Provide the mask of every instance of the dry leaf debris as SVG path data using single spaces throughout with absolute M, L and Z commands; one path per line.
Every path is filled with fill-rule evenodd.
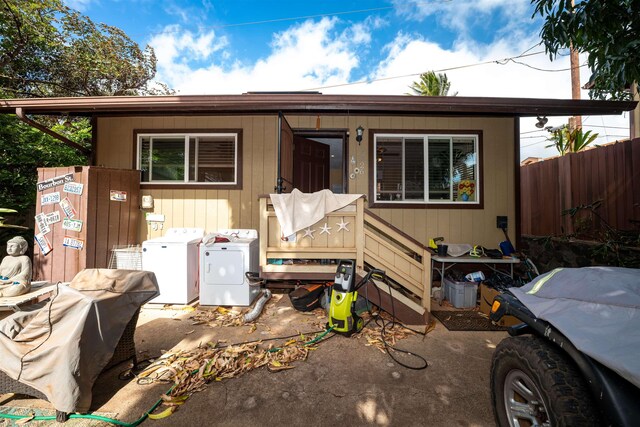
M 261 341 L 236 345 L 224 346 L 211 342 L 191 350 L 180 350 L 173 352 L 166 352 L 138 375 L 139 382 L 148 383 L 158 381 L 174 383 L 168 394 L 162 396 L 162 405 L 172 410 L 164 411 L 168 416 L 180 405 L 184 403 L 193 393 L 203 390 L 209 381 L 219 381 L 236 377 L 252 370 L 266 366 L 269 371 L 274 372 L 293 368 L 292 362 L 307 359 L 309 352 L 317 348 L 315 341 L 301 333 L 297 338 L 292 338 L 278 348 L 272 344 L 266 347 Z M 190 318 L 193 325 L 221 326 L 226 327 L 244 325 L 244 312 L 220 307 L 213 310 L 196 310 Z M 373 346 L 386 353 L 385 345 L 381 338 L 382 327 L 375 322 L 368 313 L 363 313 L 366 326 L 360 333 L 352 335 L 357 339 L 363 338 L 367 341 L 365 346 Z M 384 338 L 391 347 L 399 340 L 416 333 L 401 327 L 387 328 L 384 329 Z M 326 312 L 322 309 L 317 309 L 307 314 L 316 316 L 313 322 L 322 329 L 326 323 Z M 383 312 L 379 314 L 389 326 L 391 322 L 391 316 Z M 255 331 L 257 323 L 251 323 L 249 333 Z M 264 310 L 273 309 L 275 304 L 269 304 Z M 268 325 L 260 324 L 268 329 Z
M 360 339 L 364 338 L 367 342 L 364 346 L 372 346 L 378 348 L 381 352 L 386 353 L 385 344 L 382 339 L 383 330 L 380 321 L 376 322 L 369 313 L 363 313 L 362 317 L 366 325 L 360 333 L 352 335 L 356 339 Z M 391 316 L 385 312 L 379 312 L 373 316 L 379 316 L 383 322 L 387 325 L 384 329 L 384 339 L 389 346 L 395 346 L 398 340 L 404 339 L 409 336 L 415 335 L 416 333 L 397 324 L 391 329 L 392 320 Z
M 225 308 L 223 307 L 217 307 L 216 309 L 210 310 L 196 310 L 190 318 L 192 325 L 200 325 L 205 324 L 209 326 L 221 326 L 225 327 L 234 326 L 241 326 L 245 324 L 244 319 L 244 312 Z
M 164 406 L 176 406 L 182 404 L 191 394 L 204 389 L 206 383 L 213 380 L 218 381 L 238 376 L 251 370 L 265 366 L 272 372 L 293 368 L 292 362 L 306 359 L 310 351 L 318 348 L 307 344 L 308 338 L 303 335 L 297 338 L 291 339 L 279 348 L 271 346 L 265 347 L 259 342 L 223 347 L 218 347 L 217 344 L 209 343 L 191 350 L 183 350 L 175 352 L 167 352 L 138 375 L 138 379 L 146 379 L 145 382 L 160 381 L 172 382 L 174 386 L 168 394 L 162 397 Z

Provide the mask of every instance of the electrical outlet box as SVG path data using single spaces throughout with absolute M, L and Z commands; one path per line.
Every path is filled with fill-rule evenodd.
M 508 217 L 506 216 L 497 216 L 496 219 L 496 224 L 497 228 L 502 229 L 507 229 L 508 227 Z

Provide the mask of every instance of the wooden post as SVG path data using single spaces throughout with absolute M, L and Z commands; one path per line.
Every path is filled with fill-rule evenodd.
M 264 196 L 259 199 L 260 218 L 260 222 L 259 257 L 259 265 L 260 269 L 267 265 L 267 261 L 266 254 L 268 243 L 269 236 L 268 223 L 268 215 L 267 208 L 268 196 Z
M 423 289 L 422 302 L 422 306 L 430 313 L 431 287 L 431 253 L 427 249 L 423 249 L 422 254 L 422 265 L 423 269 L 422 276 Z
M 579 52 L 574 48 L 572 42 L 570 45 L 570 59 L 571 75 L 572 95 L 572 99 L 577 100 L 581 99 L 580 87 L 580 75 Z M 571 131 L 582 128 L 582 123 L 581 116 L 575 116 L 569 119 L 569 130 Z M 574 0 L 571 1 L 572 9 L 575 5 Z
M 360 197 L 356 202 L 355 235 L 356 257 L 356 269 L 360 270 L 364 269 L 364 244 L 365 246 L 364 237 L 364 198 Z

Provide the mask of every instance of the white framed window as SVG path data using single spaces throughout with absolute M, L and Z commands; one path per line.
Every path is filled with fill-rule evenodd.
M 152 184 L 207 184 L 232 186 L 239 184 L 239 133 L 137 133 L 137 167 L 141 172 L 141 182 Z
M 373 140 L 373 152 L 375 156 L 373 171 L 375 186 L 375 204 L 385 204 L 481 205 L 481 189 L 479 155 L 480 133 L 451 134 L 435 133 L 415 134 L 375 133 Z

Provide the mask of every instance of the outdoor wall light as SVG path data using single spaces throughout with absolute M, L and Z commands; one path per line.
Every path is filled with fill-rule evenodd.
M 540 129 L 544 128 L 544 127 L 548 121 L 548 117 L 547 119 L 546 116 L 537 116 L 537 118 L 538 122 L 535 125 L 536 127 Z
M 363 138 L 364 129 L 360 124 L 356 130 L 356 140 L 360 146 L 360 144 Z

